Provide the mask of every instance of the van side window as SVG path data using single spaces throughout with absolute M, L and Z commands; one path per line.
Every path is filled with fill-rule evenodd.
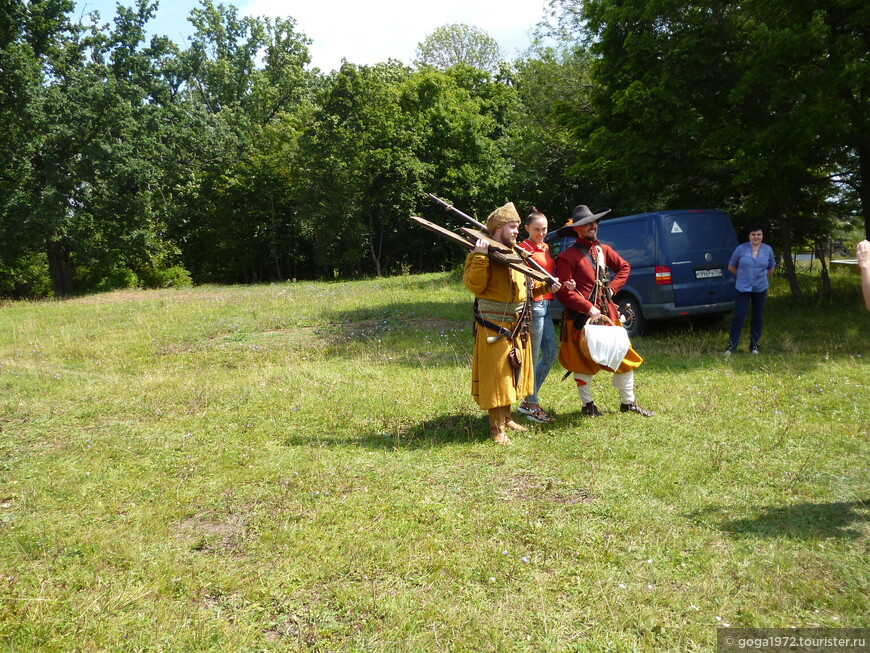
M 632 267 L 649 267 L 654 265 L 654 252 L 655 242 L 652 230 L 652 221 L 644 219 L 616 224 L 609 228 L 606 221 L 601 222 L 599 228 L 599 240 L 611 246 L 623 258 L 632 262 Z
M 547 241 L 550 248 L 550 255 L 554 258 L 558 256 L 562 252 L 566 250 L 572 246 L 577 239 L 574 237 L 566 237 L 564 236 L 559 238 L 553 238 Z

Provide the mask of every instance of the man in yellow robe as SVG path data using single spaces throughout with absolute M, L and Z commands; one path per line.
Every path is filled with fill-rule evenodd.
M 556 291 L 562 286 L 557 282 L 549 286 L 543 281 L 528 282 L 523 274 L 487 257 L 488 242 L 480 238 L 466 260 L 463 281 L 476 298 L 475 305 L 474 349 L 472 368 L 472 395 L 480 408 L 489 411 L 490 434 L 493 441 L 501 445 L 512 444 L 505 432 L 506 427 L 516 431 L 527 430 L 510 418 L 511 405 L 534 390 L 534 373 L 530 338 L 528 332 L 528 320 L 520 319 L 532 309 L 528 304 L 534 296 Z M 487 219 L 487 230 L 491 238 L 513 249 L 519 232 L 520 217 L 513 203 L 509 203 L 492 212 Z M 521 362 L 518 370 L 511 361 L 513 351 L 513 359 Z M 487 342 L 488 337 L 500 336 L 495 342 Z

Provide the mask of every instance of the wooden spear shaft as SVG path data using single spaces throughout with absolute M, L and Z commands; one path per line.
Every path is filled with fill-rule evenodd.
M 459 216 L 485 233 L 489 234 L 485 225 L 434 195 L 428 192 L 429 197 L 435 201 L 447 211 Z M 535 269 L 546 276 L 550 283 L 558 283 L 558 279 L 552 275 L 530 256 L 526 250 L 517 246 L 514 250 L 523 260 L 526 264 Z

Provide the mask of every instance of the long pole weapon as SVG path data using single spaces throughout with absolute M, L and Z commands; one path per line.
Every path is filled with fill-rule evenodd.
M 488 241 L 490 236 L 485 225 L 431 193 L 428 193 L 429 197 L 445 209 L 445 211 L 450 212 L 462 218 L 479 229 L 481 233 L 477 233 L 473 230 L 465 228 L 460 229 L 471 236 L 477 236 L 484 235 Z M 512 250 L 521 257 L 525 263 L 546 276 L 550 283 L 557 283 L 558 279 L 552 275 L 536 261 L 530 256 L 528 251 L 520 247 L 516 246 Z
M 497 241 L 493 240 L 486 226 L 433 194 L 429 193 L 430 197 L 447 211 L 460 217 L 479 229 L 459 228 L 462 232 L 476 239 L 482 239 L 491 244 L 487 253 L 489 257 L 501 262 L 533 278 L 551 283 L 558 283 L 558 279 L 552 275 L 532 258 L 527 250 L 520 247 L 510 248 Z M 428 228 L 436 227 L 439 232 L 444 231 L 443 235 L 450 237 L 454 240 L 463 241 L 473 248 L 471 244 L 455 234 L 430 223 L 424 224 L 422 218 L 411 218 Z M 504 336 L 505 331 L 495 336 L 486 337 L 487 343 L 492 344 Z M 515 261 L 521 262 L 519 266 L 515 264 Z M 504 260 L 506 252 L 508 259 Z
M 410 216 L 411 220 L 426 229 L 434 232 L 469 250 L 475 249 L 475 240 L 484 239 L 489 243 L 487 257 L 536 280 L 552 283 L 550 275 L 528 265 L 530 259 L 526 259 L 503 244 L 493 239 L 486 232 L 460 227 L 464 234 L 473 237 L 473 241 L 439 225 L 417 216 Z

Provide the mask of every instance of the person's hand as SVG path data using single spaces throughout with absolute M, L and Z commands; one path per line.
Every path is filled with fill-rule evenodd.
M 548 286 L 548 288 L 550 293 L 556 293 L 562 286 L 562 284 L 557 280 L 553 282 Z
M 487 254 L 489 244 L 486 240 L 481 238 L 476 241 L 475 246 L 473 250 L 474 253 Z
M 866 239 L 858 243 L 856 250 L 857 259 L 862 281 L 862 292 L 867 310 L 870 311 L 870 243 Z
M 592 306 L 587 314 L 589 317 L 589 321 L 593 323 L 598 322 L 600 319 L 602 314 L 600 310 L 596 307 Z
M 572 279 L 568 279 L 562 284 L 564 288 L 570 291 L 574 291 L 576 288 L 576 282 Z

